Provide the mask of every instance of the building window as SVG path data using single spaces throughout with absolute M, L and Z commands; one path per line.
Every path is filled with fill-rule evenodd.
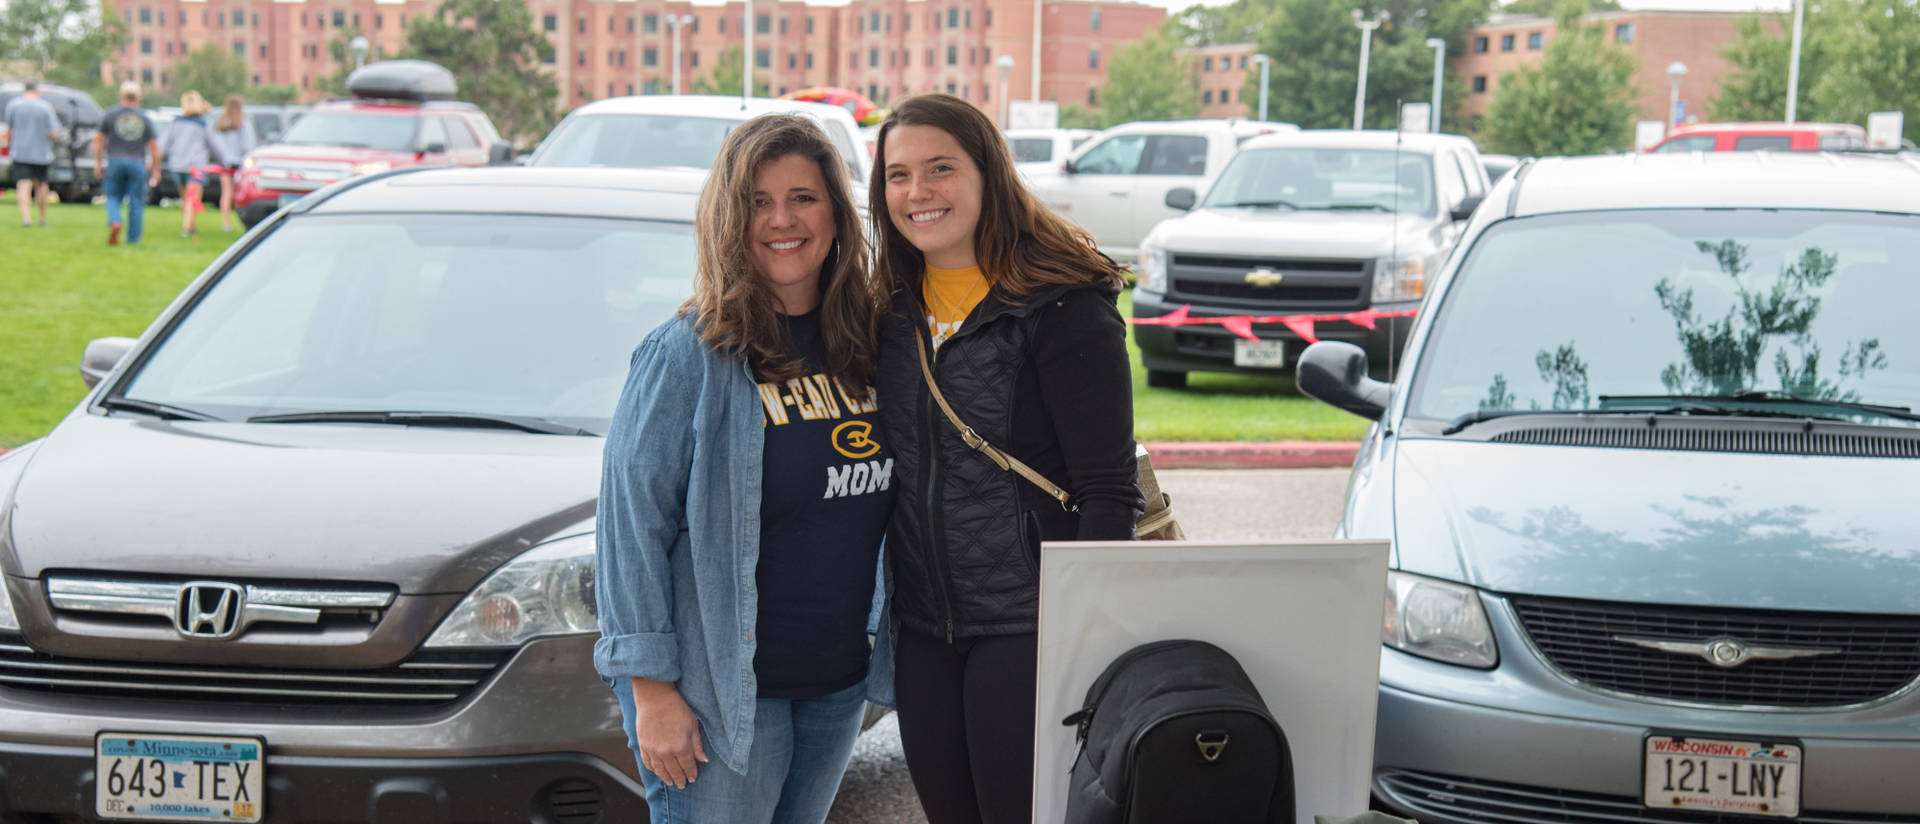
M 555 65 L 556 59 L 555 53 L 551 50 L 547 50 L 541 56 L 541 63 L 548 65 Z
M 1090 22 L 1090 27 L 1091 31 L 1097 32 L 1101 30 L 1102 14 L 1101 10 L 1096 8 L 1091 11 Z
M 642 21 L 642 27 L 643 33 L 650 34 L 654 34 L 658 32 L 659 24 L 659 16 L 656 14 L 648 14 L 643 16 Z
M 170 57 L 174 55 L 174 43 L 170 41 L 166 43 L 165 53 Z
M 1208 57 L 1203 59 L 1203 71 L 1213 71 L 1214 65 L 1213 58 Z
M 1097 47 L 1089 49 L 1089 67 L 1093 69 L 1099 69 L 1100 55 Z
M 912 18 L 911 14 L 904 14 L 902 18 L 902 28 L 903 32 L 911 32 L 911 22 Z
M 150 55 L 154 52 L 152 46 L 153 42 L 150 38 L 143 38 L 140 42 L 140 53 L 143 54 Z
M 991 28 L 993 23 L 993 10 L 989 8 L 984 11 L 984 28 Z
M 769 68 L 771 64 L 771 57 L 769 49 L 755 49 L 754 63 L 757 68 Z
M 1489 41 L 1487 37 L 1483 36 L 1476 36 L 1472 42 L 1472 52 L 1476 54 L 1487 53 L 1489 46 Z
M 149 68 L 141 70 L 141 79 L 143 84 L 150 85 L 153 83 L 153 70 Z
M 344 11 L 334 11 L 332 14 L 332 26 L 337 29 L 345 27 L 346 23 L 346 16 Z
M 974 47 L 970 47 L 969 52 L 969 58 L 968 65 L 973 66 L 978 65 L 978 49 Z
M 631 34 L 635 32 L 635 20 L 632 16 L 626 17 L 626 33 Z
M 585 67 L 587 62 L 584 50 L 582 50 L 577 52 L 577 67 Z
M 963 27 L 970 30 L 972 27 L 971 9 L 964 11 L 964 20 Z
M 806 33 L 810 35 L 815 33 L 815 22 L 814 18 L 810 17 L 807 20 Z
M 755 24 L 755 32 L 758 34 L 767 34 L 771 33 L 771 16 L 766 14 L 756 15 Z
M 232 45 L 236 56 L 244 59 L 247 53 L 245 41 L 234 41 Z
M 1482 130 L 1483 115 L 1473 115 L 1470 117 L 1469 130 L 1476 133 Z
M 888 68 L 896 68 L 897 66 L 898 52 L 889 49 L 888 54 Z
M 634 94 L 635 88 L 633 83 L 630 82 L 626 84 L 625 93 L 627 96 L 631 96 Z
M 1501 36 L 1501 51 L 1506 52 L 1514 51 L 1515 41 L 1515 36 L 1511 34 L 1506 34 Z
M 724 13 L 718 16 L 718 33 L 725 34 L 727 30 L 727 18 Z
M 789 69 L 797 68 L 797 55 L 793 52 L 789 51 L 787 54 L 787 65 Z
M 877 33 L 881 31 L 881 16 L 879 12 L 869 12 L 865 21 L 865 30 Z
M 698 34 L 700 30 L 700 18 L 697 16 L 692 16 L 691 31 L 694 34 Z
M 1239 68 L 1243 70 L 1247 68 L 1249 58 L 1246 54 L 1239 57 Z
M 256 86 L 261 85 L 260 75 L 254 74 L 251 78 L 252 84 Z
M 234 11 L 231 14 L 232 26 L 245 28 L 247 22 L 246 13 L 242 11 Z
M 1223 89 L 1220 93 L 1219 99 L 1221 103 L 1230 103 L 1232 99 L 1232 89 Z
M 779 24 L 780 34 L 784 36 L 788 34 L 789 30 L 789 18 L 782 17 Z
M 660 81 L 656 78 L 647 78 L 643 84 L 643 94 L 659 94 L 661 88 Z
M 1472 77 L 1472 89 L 1473 93 L 1484 93 L 1487 89 L 1487 77 L 1482 75 Z
M 805 58 L 805 66 L 808 70 L 814 68 L 814 52 L 807 52 Z
M 587 18 L 583 16 L 577 18 L 576 25 L 576 33 L 585 34 L 587 27 Z M 587 96 L 582 88 L 580 96 Z
M 144 7 L 139 10 L 139 22 L 143 24 L 150 24 L 152 21 L 152 9 Z
M 1210 90 L 1203 90 L 1203 94 L 1202 99 L 1203 105 L 1211 105 L 1213 102 L 1213 92 Z
M 689 51 L 689 56 L 690 66 L 696 68 L 700 65 L 699 53 L 697 50 Z
M 926 64 L 929 68 L 935 66 L 936 62 L 935 57 L 936 53 L 934 49 L 928 49 L 926 53 Z
M 1541 32 L 1533 32 L 1528 34 L 1528 50 L 1540 50 L 1543 46 L 1544 34 Z
M 960 10 L 956 8 L 950 8 L 947 15 L 946 28 L 959 28 L 959 20 Z
M 553 14 L 546 14 L 543 18 L 543 29 L 547 32 L 555 32 L 557 29 L 557 17 Z
M 1089 87 L 1087 91 L 1087 102 L 1089 106 L 1098 106 L 1098 95 L 1096 87 Z M 1096 20 L 1098 13 L 1096 11 Z
M 642 65 L 648 67 L 657 66 L 659 62 L 659 52 L 657 48 L 644 48 L 642 56 Z
M 957 46 L 953 45 L 947 46 L 946 64 L 950 66 L 958 66 L 958 55 Z
M 376 30 L 384 29 L 384 15 L 380 13 L 376 13 L 375 18 L 375 26 Z
M 1634 25 L 1631 23 L 1622 23 L 1615 26 L 1615 33 L 1616 41 L 1620 43 L 1632 43 L 1634 36 Z
M 869 48 L 869 55 L 868 66 L 871 68 L 877 68 L 879 64 L 879 50 L 876 48 Z
M 945 85 L 945 93 L 950 94 L 948 95 L 956 94 L 957 90 L 957 85 L 951 82 L 950 82 Z

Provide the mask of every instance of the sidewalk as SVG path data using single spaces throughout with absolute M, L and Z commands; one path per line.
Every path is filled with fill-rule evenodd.
M 1155 469 L 1182 469 L 1197 468 L 1218 469 L 1351 467 L 1359 447 L 1359 442 L 1302 441 L 1281 441 L 1277 442 L 1170 442 L 1145 444 Z

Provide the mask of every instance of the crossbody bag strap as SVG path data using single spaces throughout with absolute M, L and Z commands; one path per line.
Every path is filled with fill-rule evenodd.
M 1021 461 L 989 442 L 964 423 L 945 400 L 937 385 L 931 370 L 924 340 L 917 330 L 914 337 L 919 356 L 918 361 L 926 383 L 935 402 L 969 447 L 984 454 L 1002 469 L 1015 472 L 1038 487 L 1059 502 L 1063 508 L 1070 508 L 1070 494 Z

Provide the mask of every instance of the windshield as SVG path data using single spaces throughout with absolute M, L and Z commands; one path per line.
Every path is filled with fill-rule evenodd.
M 1417 417 L 1446 420 L 1483 410 L 1566 410 L 1618 406 L 1634 395 L 1724 396 L 1757 392 L 1920 409 L 1920 329 L 1905 316 L 1920 297 L 1911 262 L 1920 258 L 1920 217 L 1841 212 L 1737 210 L 1650 210 L 1538 217 L 1497 224 L 1475 243 L 1444 303 L 1414 381 L 1410 412 Z M 1851 417 L 1879 425 L 1915 424 L 1862 413 Z
M 339 111 L 314 111 L 303 116 L 288 129 L 278 142 L 293 145 L 341 146 L 378 149 L 400 152 L 412 151 L 417 118 L 408 115 Z
M 1228 207 L 1254 205 L 1301 209 L 1348 209 L 1429 215 L 1433 212 L 1433 166 L 1430 155 L 1387 149 L 1356 149 L 1284 147 L 1242 151 L 1234 157 L 1208 195 L 1203 207 Z
M 287 222 L 234 265 L 169 333 L 124 392 L 127 398 L 193 409 L 232 421 L 260 415 L 332 411 L 418 411 L 527 416 L 604 432 L 628 370 L 631 352 L 648 331 L 668 319 L 690 292 L 695 249 L 689 224 L 624 220 L 490 215 L 303 217 Z
M 660 115 L 634 115 L 605 114 L 570 118 L 561 124 L 534 155 L 530 166 L 601 166 L 647 168 L 669 167 L 712 168 L 726 135 L 741 121 L 730 119 Z
M 1049 162 L 1052 158 L 1054 141 L 1050 138 L 1015 138 L 1008 141 L 1016 162 Z

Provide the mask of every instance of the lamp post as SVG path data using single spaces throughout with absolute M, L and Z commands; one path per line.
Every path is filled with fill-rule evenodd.
M 1042 0 L 1033 0 L 1033 12 L 1030 75 L 1030 101 L 1037 103 L 1040 99 L 1040 75 L 1042 67 L 1041 40 L 1043 27 L 1042 8 Z
M 1797 0 L 1794 4 L 1795 13 L 1791 44 L 1785 121 L 1790 124 L 1795 123 L 1797 115 L 1797 93 L 1805 7 L 1805 0 Z
M 754 46 L 755 21 L 753 7 L 753 0 L 744 0 L 745 12 L 742 25 L 744 37 L 742 106 L 744 110 L 746 99 L 752 97 L 754 69 L 756 64 Z
M 1446 41 L 1441 38 L 1427 38 L 1425 45 L 1436 50 L 1432 86 L 1430 122 L 1430 132 L 1438 134 L 1441 128 L 1444 62 L 1446 51 Z
M 370 44 L 367 37 L 357 35 L 350 40 L 348 47 L 354 60 L 356 70 L 363 68 L 367 56 L 370 50 Z
M 1007 88 L 1010 73 L 1015 64 L 1014 60 L 1010 55 L 1002 54 L 995 61 L 995 65 L 998 71 L 1000 108 L 1000 125 L 1003 130 L 1009 127 L 1010 105 Z
M 681 30 L 684 26 L 693 24 L 695 18 L 691 15 L 680 15 L 668 14 L 666 21 L 671 34 L 672 46 L 671 94 L 676 95 L 680 94 L 682 56 L 681 45 Z
M 1684 62 L 1675 61 L 1667 67 L 1667 73 L 1670 79 L 1669 122 L 1668 129 L 1670 133 L 1679 125 L 1679 93 L 1680 85 L 1688 70 Z
M 1263 122 L 1267 120 L 1268 104 L 1269 70 L 1271 59 L 1265 54 L 1254 54 L 1251 59 L 1260 66 L 1260 79 L 1258 103 L 1258 120 Z
M 1365 92 L 1367 81 L 1371 34 L 1390 17 L 1386 11 L 1380 11 L 1371 19 L 1366 18 L 1359 9 L 1355 9 L 1352 13 L 1354 23 L 1362 31 L 1362 38 L 1354 112 L 1354 130 L 1363 129 Z

